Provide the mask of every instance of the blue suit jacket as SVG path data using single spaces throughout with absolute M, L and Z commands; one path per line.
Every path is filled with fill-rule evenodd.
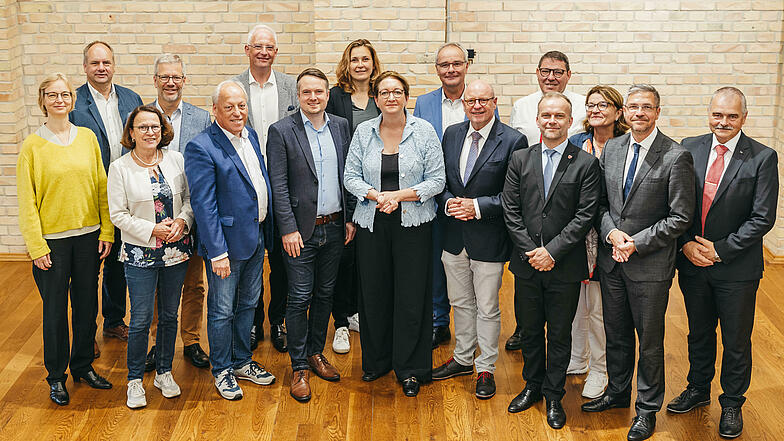
M 227 252 L 230 260 L 245 260 L 251 257 L 258 245 L 259 224 L 257 195 L 249 176 L 236 150 L 216 122 L 212 124 L 188 143 L 184 153 L 185 161 L 185 171 L 191 194 L 191 203 L 199 230 L 199 254 L 210 259 Z M 273 212 L 271 186 L 259 145 L 257 134 L 252 128 L 247 127 L 251 143 L 258 158 L 267 189 L 267 214 L 263 223 L 264 244 L 268 247 L 272 245 Z
M 528 147 L 527 141 L 524 135 L 496 119 L 466 184 L 459 170 L 461 153 L 470 122 L 455 124 L 447 128 L 442 143 L 446 175 L 446 184 L 445 191 L 437 197 L 439 207 L 445 207 L 448 199 L 456 197 L 463 197 L 477 200 L 482 219 L 463 221 L 444 215 L 443 208 L 439 208 L 443 226 L 441 230 L 444 250 L 456 255 L 464 249 L 472 260 L 491 262 L 503 262 L 508 260 L 513 248 L 504 222 L 501 200 L 508 164 L 513 152 Z
M 442 126 L 443 124 L 441 108 L 442 100 L 442 88 L 438 88 L 417 98 L 413 115 L 426 120 L 432 124 L 435 129 L 440 141 L 442 141 L 443 137 Z M 495 117 L 500 120 L 497 108 L 495 109 Z
M 99 142 L 104 168 L 108 171 L 111 155 L 107 133 L 99 112 L 97 107 L 89 90 L 87 83 L 76 89 L 77 98 L 74 109 L 70 112 L 69 117 L 70 122 L 77 126 L 81 126 L 91 129 L 95 134 Z M 131 90 L 122 86 L 114 85 L 118 98 L 118 108 L 120 117 L 124 125 L 127 123 L 127 118 L 131 111 L 137 107 L 143 104 L 140 96 Z M 123 147 L 123 155 L 129 151 Z

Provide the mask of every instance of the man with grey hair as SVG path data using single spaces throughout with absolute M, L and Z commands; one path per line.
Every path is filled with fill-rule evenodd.
M 746 135 L 741 129 L 748 115 L 744 93 L 733 87 L 722 87 L 715 92 L 708 110 L 708 124 L 712 133 L 684 139 L 681 144 L 693 155 L 696 186 L 695 221 L 679 241 L 681 251 L 677 256 L 678 282 L 684 297 L 689 327 L 688 339 L 689 369 L 686 389 L 667 405 L 667 411 L 675 413 L 685 413 L 697 407 L 709 404 L 711 384 L 715 373 L 716 351 L 716 326 L 720 324 L 723 349 L 720 380 L 722 391 L 719 400 L 722 409 L 718 431 L 722 437 L 735 438 L 741 434 L 743 426 L 741 409 L 750 383 L 752 370 L 751 337 L 754 319 L 756 294 L 764 267 L 762 237 L 775 225 L 779 183 L 776 152 Z
M 262 155 L 267 158 L 266 150 L 267 136 L 270 125 L 296 112 L 298 107 L 296 81 L 290 76 L 272 69 L 278 50 L 276 32 L 268 26 L 259 23 L 249 31 L 244 49 L 249 61 L 249 69 L 233 78 L 237 82 L 242 85 L 248 98 L 248 125 L 255 130 L 258 135 Z M 274 233 L 274 244 L 270 243 L 270 301 L 267 312 L 270 323 L 270 332 L 273 345 L 279 352 L 287 352 L 286 332 L 284 326 L 288 282 L 282 256 L 280 235 L 276 229 Z M 258 342 L 263 339 L 264 305 L 262 295 L 256 310 L 251 337 L 251 345 L 254 350 Z
M 630 405 L 635 355 L 635 332 L 640 345 L 637 378 L 636 415 L 628 433 L 628 441 L 648 439 L 654 432 L 657 412 L 661 409 L 664 396 L 664 324 L 669 292 L 675 270 L 678 237 L 686 231 L 693 219 L 695 203 L 694 173 L 692 155 L 657 129 L 656 123 L 661 111 L 659 93 L 652 85 L 633 85 L 627 93 L 624 115 L 631 128 L 630 132 L 607 142 L 600 160 L 603 172 L 603 193 L 597 224 L 600 245 L 598 251 L 606 343 L 608 386 L 603 396 L 582 405 L 583 411 L 596 412 Z
M 153 82 L 158 92 L 157 99 L 149 104 L 158 108 L 167 118 L 173 129 L 174 137 L 166 148 L 182 153 L 190 140 L 212 124 L 208 112 L 184 101 L 182 97 L 183 88 L 187 80 L 184 62 L 179 55 L 167 53 L 155 58 Z M 180 325 L 180 335 L 183 342 L 183 356 L 196 367 L 205 368 L 209 366 L 209 359 L 199 344 L 201 325 L 203 316 L 204 288 L 204 264 L 202 259 L 194 255 L 189 261 L 182 293 L 182 305 Z M 155 342 L 146 357 L 145 372 L 155 370 L 156 348 Z M 154 342 L 156 337 L 157 325 L 157 306 L 150 331 Z M 195 235 L 195 226 L 191 230 Z
M 256 133 L 252 128 L 247 128 L 247 97 L 241 85 L 231 80 L 218 84 L 213 95 L 213 113 L 216 121 L 188 143 L 185 152 L 185 170 L 190 190 L 195 218 L 198 225 L 199 253 L 205 260 L 209 291 L 207 299 L 208 307 L 207 325 L 210 348 L 210 360 L 216 387 L 223 398 L 233 400 L 242 399 L 242 391 L 235 380 L 241 379 L 264 385 L 271 384 L 276 379 L 251 358 L 250 335 L 254 312 L 261 292 L 265 246 L 271 243 L 273 218 L 270 183 Z

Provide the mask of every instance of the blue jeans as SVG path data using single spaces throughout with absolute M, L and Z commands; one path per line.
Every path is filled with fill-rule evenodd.
M 170 267 L 142 268 L 126 264 L 124 266 L 130 301 L 131 313 L 127 347 L 128 380 L 143 379 L 150 326 L 153 315 L 154 304 L 157 296 L 158 308 L 158 324 L 156 340 L 156 372 L 161 373 L 171 371 L 177 331 L 177 318 L 182 288 L 187 270 L 187 261 Z
M 263 263 L 265 251 L 263 235 L 260 230 L 258 245 L 253 255 L 247 260 L 230 260 L 230 275 L 223 280 L 213 272 L 211 261 L 205 257 L 205 262 L 208 285 L 207 308 L 207 327 L 210 350 L 209 356 L 212 367 L 212 373 L 215 377 L 222 371 L 229 368 L 239 368 L 251 362 L 250 334 L 256 306 L 259 301 L 263 280 Z
M 283 252 L 289 283 L 286 316 L 288 347 L 293 371 L 308 369 L 307 357 L 322 352 L 325 345 L 328 324 L 332 308 L 332 297 L 344 243 L 344 228 L 342 219 L 316 226 L 311 237 L 305 242 L 299 256 L 294 258 Z

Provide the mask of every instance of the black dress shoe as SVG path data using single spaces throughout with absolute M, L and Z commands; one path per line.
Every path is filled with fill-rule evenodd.
M 741 407 L 723 407 L 720 419 L 719 430 L 719 435 L 725 438 L 736 438 L 742 433 L 743 425 L 742 412 Z
M 287 336 L 286 331 L 283 325 L 271 325 L 270 335 L 274 348 L 279 352 L 283 353 L 287 352 Z
M 420 389 L 420 385 L 417 379 L 412 376 L 402 381 L 402 388 L 405 395 L 409 397 L 416 397 Z
M 80 382 L 83 380 L 91 387 L 97 389 L 111 389 L 112 385 L 109 381 L 99 375 L 92 369 L 82 374 L 73 374 L 73 378 L 75 382 Z
M 448 361 L 433 370 L 431 375 L 433 380 L 441 380 L 463 375 L 468 375 L 473 373 L 473 365 L 465 366 L 460 364 L 454 360 L 454 357 L 450 357 Z
M 209 366 L 209 359 L 208 355 L 204 352 L 199 343 L 195 343 L 184 347 L 183 352 L 183 356 L 187 359 L 196 367 L 201 368 L 205 368 Z
M 440 344 L 444 342 L 448 342 L 451 338 L 451 334 L 448 326 L 434 326 L 432 336 L 432 347 L 433 349 L 437 348 Z
M 601 397 L 591 401 L 582 404 L 581 409 L 586 412 L 601 412 L 608 409 L 615 408 L 628 408 L 630 405 L 630 398 L 622 399 L 616 399 L 606 394 Z
M 566 415 L 560 400 L 547 400 L 546 407 L 547 421 L 550 426 L 554 429 L 558 429 L 562 428 L 565 424 L 566 420 Z
M 521 330 L 518 328 L 507 340 L 505 344 L 505 349 L 509 351 L 516 350 L 520 350 L 522 347 Z
M 477 380 L 475 394 L 477 398 L 482 399 L 488 399 L 494 396 L 496 391 L 496 387 L 493 374 L 489 372 L 484 371 L 479 373 Z
M 687 387 L 680 395 L 669 402 L 666 408 L 669 412 L 678 413 L 685 413 L 697 407 L 708 405 L 710 402 L 710 396 L 709 392 L 700 391 L 694 388 Z
M 639 415 L 634 418 L 627 436 L 627 441 L 641 441 L 650 438 L 654 432 L 656 419 L 655 414 L 648 415 Z
M 151 372 L 155 370 L 156 368 L 156 359 L 155 354 L 156 348 L 157 347 L 153 346 L 152 347 L 148 353 L 145 360 L 145 366 L 144 371 L 147 372 Z
M 542 395 L 541 390 L 536 390 L 527 387 L 511 401 L 508 407 L 508 412 L 513 413 L 517 413 L 526 410 L 536 403 L 542 400 Z
M 376 380 L 382 377 L 390 371 L 388 370 L 384 372 L 363 372 L 361 379 L 366 382 L 371 382 Z
M 258 346 L 258 342 L 263 339 L 263 326 L 257 326 L 253 325 L 251 329 L 250 338 L 250 345 L 251 351 L 255 351 Z
M 55 403 L 62 406 L 69 404 L 69 395 L 64 383 L 65 382 L 56 382 L 50 385 L 50 399 Z

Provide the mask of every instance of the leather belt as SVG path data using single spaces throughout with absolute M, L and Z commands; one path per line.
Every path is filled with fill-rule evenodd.
M 340 212 L 336 212 L 331 214 L 322 216 L 317 216 L 315 221 L 315 225 L 317 226 L 321 225 L 338 220 L 341 217 L 342 213 Z

